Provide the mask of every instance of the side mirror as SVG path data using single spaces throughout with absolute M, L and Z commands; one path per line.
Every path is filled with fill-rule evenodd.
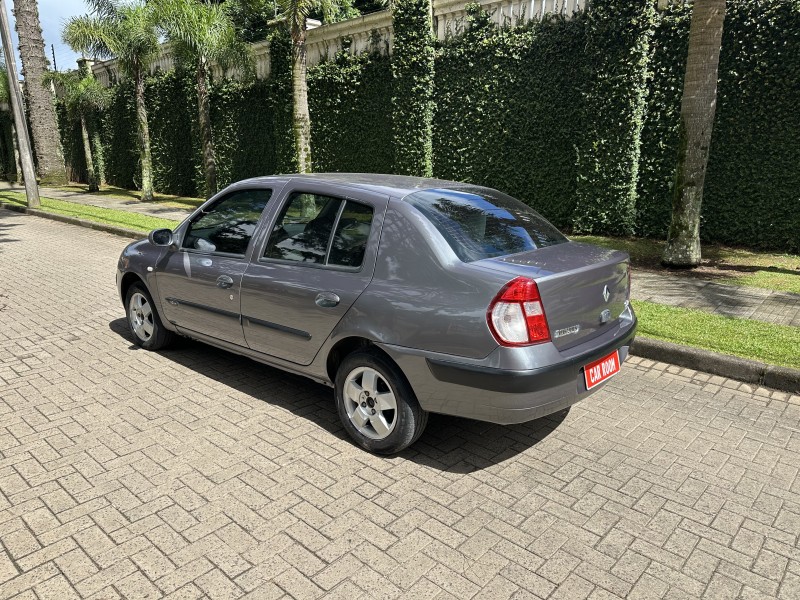
M 169 229 L 157 229 L 150 232 L 148 236 L 148 239 L 151 244 L 158 246 L 170 246 L 173 242 L 173 232 Z

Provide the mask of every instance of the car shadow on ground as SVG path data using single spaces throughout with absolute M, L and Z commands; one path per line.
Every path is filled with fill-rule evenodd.
M 198 342 L 181 338 L 172 349 L 161 351 L 161 355 L 183 366 L 254 398 L 285 409 L 310 421 L 340 439 L 350 441 L 338 418 L 331 388 L 235 354 Z M 470 473 L 493 466 L 515 457 L 548 437 L 564 421 L 569 409 L 525 424 L 505 426 L 445 415 L 431 414 L 425 432 L 413 446 L 387 460 L 404 459 L 439 470 L 456 473 Z M 125 317 L 109 322 L 110 329 L 131 344 L 131 349 L 137 349 Z M 280 392 L 276 394 L 276 387 L 264 383 L 280 382 Z

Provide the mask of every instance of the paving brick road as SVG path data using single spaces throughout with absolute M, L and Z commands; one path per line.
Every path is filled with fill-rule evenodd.
M 377 458 L 354 448 L 343 435 L 327 388 L 192 342 L 157 355 L 133 347 L 114 288 L 115 260 L 126 239 L 30 216 L 0 210 L 0 598 L 252 598 L 566 598 L 800 598 L 800 398 L 635 358 L 604 390 L 563 415 L 509 428 L 436 416 L 417 445 L 395 458 Z

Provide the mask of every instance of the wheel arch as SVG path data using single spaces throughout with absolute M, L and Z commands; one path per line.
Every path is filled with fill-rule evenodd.
M 129 271 L 122 276 L 120 284 L 120 294 L 123 305 L 125 304 L 125 300 L 129 289 L 136 283 L 141 283 L 149 291 L 145 282 L 139 275 L 133 272 Z
M 356 351 L 368 349 L 371 351 L 379 353 L 396 365 L 396 363 L 387 353 L 380 348 L 371 340 L 367 338 L 359 336 L 349 336 L 336 342 L 329 351 L 326 360 L 326 372 L 329 379 L 332 383 L 336 381 L 336 375 L 339 367 L 346 357 Z

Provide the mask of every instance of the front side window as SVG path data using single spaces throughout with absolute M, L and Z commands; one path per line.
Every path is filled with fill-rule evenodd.
M 422 213 L 441 233 L 461 261 L 468 262 L 512 254 L 567 242 L 567 238 L 540 215 L 522 202 L 499 192 L 481 189 L 431 189 L 410 194 L 404 199 Z
M 296 192 L 291 195 L 278 218 L 265 250 L 264 257 L 274 259 L 322 265 L 331 265 L 349 267 L 360 267 L 364 256 L 372 219 L 372 208 L 356 202 L 318 194 Z
M 238 190 L 226 196 L 207 210 L 202 212 L 190 225 L 184 238 L 182 248 L 203 252 L 244 255 L 257 226 L 259 219 L 271 196 L 271 190 L 259 189 Z

